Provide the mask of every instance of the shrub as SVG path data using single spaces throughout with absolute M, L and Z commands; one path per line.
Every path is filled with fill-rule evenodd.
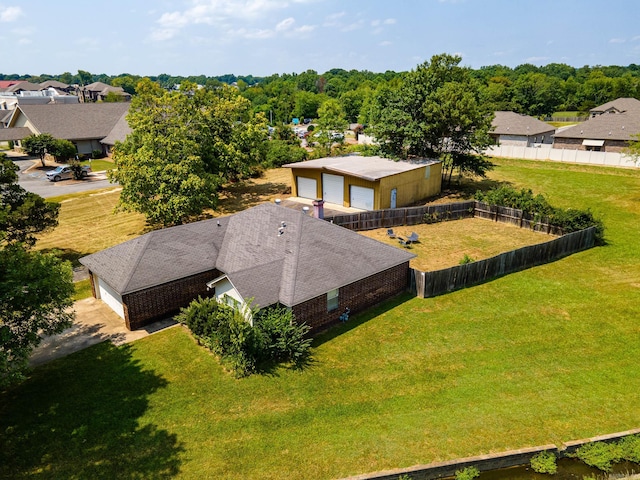
M 94 159 L 99 159 L 103 157 L 103 152 L 100 150 L 93 150 L 91 154 L 91 158 Z
M 465 469 L 459 470 L 455 472 L 455 480 L 472 480 L 480 475 L 479 470 L 475 467 L 466 467 Z
M 465 253 L 463 257 L 459 262 L 460 266 L 461 265 L 467 264 L 475 262 L 475 259 L 474 259 L 467 254 Z
M 536 195 L 530 190 L 522 189 L 518 191 L 510 187 L 501 187 L 485 192 L 477 191 L 475 195 L 476 200 L 489 204 L 518 209 L 540 221 L 544 216 L 549 224 L 559 227 L 565 235 L 570 233 L 588 228 L 592 226 L 596 227 L 595 240 L 596 245 L 604 245 L 604 225 L 601 220 L 595 218 L 589 210 L 562 209 L 551 206 L 541 194 Z
M 537 473 L 555 474 L 557 471 L 557 459 L 554 453 L 548 451 L 544 451 L 537 454 L 532 457 L 530 462 L 532 470 Z
M 55 139 L 49 149 L 49 153 L 55 157 L 56 162 L 63 163 L 70 159 L 75 157 L 77 153 L 76 147 L 71 141 L 63 139 Z
M 268 144 L 268 148 L 266 154 L 266 164 L 267 168 L 274 168 L 282 166 L 283 164 L 300 162 L 305 160 L 309 157 L 307 151 L 299 146 L 292 145 L 283 140 L 271 140 Z
M 497 205 L 522 210 L 526 213 L 533 215 L 546 215 L 552 212 L 553 208 L 541 194 L 534 195 L 531 189 L 522 189 L 519 191 L 513 188 L 504 186 L 483 192 L 478 190 L 475 195 L 476 200 L 492 205 Z
M 623 438 L 618 442 L 619 448 L 619 453 L 622 459 L 632 462 L 636 463 L 640 463 L 640 435 L 632 435 Z
M 291 311 L 280 306 L 252 312 L 254 323 L 253 327 L 241 312 L 212 298 L 197 298 L 187 307 L 182 309 L 175 319 L 187 326 L 200 343 L 208 348 L 219 357 L 222 364 L 234 373 L 236 377 L 243 377 L 255 372 L 260 364 L 266 362 L 291 362 L 295 367 L 300 367 L 308 361 L 310 354 L 311 339 L 305 338 L 309 331 L 309 326 L 297 324 Z
M 298 367 L 302 366 L 308 360 L 310 353 L 311 339 L 307 337 L 310 327 L 305 324 L 297 324 L 292 311 L 283 307 L 272 307 L 259 311 L 254 317 L 254 326 L 261 332 L 262 342 L 261 360 L 283 362 L 289 362 Z
M 612 464 L 620 461 L 620 450 L 617 444 L 613 443 L 597 442 L 593 442 L 584 445 L 577 449 L 575 456 L 588 465 L 599 469 L 606 472 L 610 472 L 612 468 Z

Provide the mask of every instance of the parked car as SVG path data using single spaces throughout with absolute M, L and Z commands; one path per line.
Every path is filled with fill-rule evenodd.
M 48 171 L 46 174 L 48 180 L 55 182 L 65 179 L 70 179 L 74 178 L 74 174 L 73 169 L 70 165 L 60 165 L 53 170 Z M 86 178 L 91 171 L 90 166 L 82 166 L 81 178 Z

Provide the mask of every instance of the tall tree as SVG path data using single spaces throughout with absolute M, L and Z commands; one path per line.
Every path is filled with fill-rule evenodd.
M 384 88 L 379 91 L 373 120 L 373 130 L 384 154 L 402 158 L 413 157 L 442 159 L 444 164 L 443 175 L 450 181 L 454 169 L 463 174 L 484 175 L 492 165 L 481 156 L 491 142 L 488 134 L 493 116 L 490 106 L 482 103 L 480 93 L 480 84 L 471 78 L 469 69 L 460 67 L 461 57 L 443 54 L 433 56 L 430 62 L 425 62 L 407 74 L 399 88 Z
M 318 110 L 318 118 L 316 134 L 316 142 L 324 155 L 330 155 L 332 150 L 332 145 L 336 143 L 341 145 L 344 141 L 344 132 L 348 125 L 341 105 L 339 101 L 335 99 L 327 99 Z
M 250 102 L 239 95 L 236 89 L 225 86 L 213 89 L 201 88 L 190 82 L 182 82 L 180 91 L 167 92 L 149 79 L 144 79 L 137 85 L 137 95 L 133 98 L 127 119 L 132 131 L 124 142 L 115 146 L 114 158 L 117 168 L 110 172 L 110 180 L 119 182 L 122 187 L 119 205 L 120 209 L 140 211 L 151 224 L 165 226 L 183 223 L 207 208 L 215 208 L 217 200 L 217 191 L 222 183 L 248 177 L 265 158 L 266 120 L 262 115 L 252 115 Z
M 40 342 L 43 335 L 58 333 L 69 326 L 74 315 L 71 309 L 74 289 L 70 263 L 61 261 L 54 255 L 31 251 L 29 247 L 35 243 L 35 234 L 51 228 L 57 224 L 58 204 L 49 204 L 35 194 L 25 192 L 17 183 L 16 167 L 4 154 L 0 154 L 0 388 L 23 378 L 31 352 Z

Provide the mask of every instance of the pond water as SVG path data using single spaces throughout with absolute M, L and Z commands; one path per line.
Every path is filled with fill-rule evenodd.
M 594 478 L 600 480 L 609 480 L 629 478 L 631 475 L 640 474 L 640 465 L 628 462 L 622 462 L 613 466 L 613 471 L 608 473 L 603 472 L 595 468 L 591 468 L 580 461 L 575 459 L 564 458 L 557 461 L 558 471 L 555 475 L 542 474 L 536 473 L 528 466 L 515 467 L 485 472 L 481 473 L 477 480 L 582 480 L 585 478 Z

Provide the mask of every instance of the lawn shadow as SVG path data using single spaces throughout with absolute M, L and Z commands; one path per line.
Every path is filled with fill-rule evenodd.
M 382 302 L 366 310 L 352 316 L 345 322 L 332 327 L 316 336 L 311 346 L 315 348 L 334 339 L 339 336 L 359 327 L 370 320 L 399 306 L 415 297 L 416 296 L 408 292 L 404 292 L 392 298 Z
M 131 346 L 114 347 L 110 342 L 104 342 L 38 368 L 25 382 L 0 394 L 0 463 L 3 467 L 0 478 L 87 478 L 98 479 L 124 478 L 167 479 L 179 474 L 183 447 L 175 435 L 155 425 L 139 421 L 149 406 L 148 397 L 158 390 L 167 386 L 166 380 L 150 370 L 144 369 L 140 362 L 132 357 Z
M 238 212 L 266 202 L 273 196 L 290 194 L 290 187 L 287 183 L 275 182 L 257 183 L 251 180 L 248 180 L 234 184 L 227 185 L 224 189 L 220 191 L 220 197 L 217 210 L 224 212 L 224 214 L 230 214 Z

